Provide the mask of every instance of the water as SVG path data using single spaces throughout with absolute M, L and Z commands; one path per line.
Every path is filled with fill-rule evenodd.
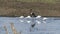
M 18 33 L 21 32 L 23 32 L 20 34 L 60 34 L 60 18 L 48 17 L 48 19 L 44 20 L 43 21 L 43 17 L 39 18 L 34 18 L 36 17 L 32 18 L 25 18 L 13 17 L 0 17 L 0 34 L 6 34 L 6 32 L 4 28 L 4 26 L 5 24 L 9 34 L 13 34 L 11 27 L 11 24 L 9 23 L 14 23 L 14 26 Z M 31 24 L 33 24 L 36 23 L 35 27 L 33 28 L 32 29 Z M 30 31 L 31 28 L 32 31 Z

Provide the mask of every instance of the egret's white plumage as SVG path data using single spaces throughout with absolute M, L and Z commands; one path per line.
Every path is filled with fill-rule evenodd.
M 38 15 L 36 18 L 40 18 L 41 16 Z
M 27 16 L 26 18 L 31 18 L 31 16 Z
M 24 18 L 24 16 L 20 16 L 19 18 Z
M 44 16 L 43 20 L 49 19 L 45 17 Z

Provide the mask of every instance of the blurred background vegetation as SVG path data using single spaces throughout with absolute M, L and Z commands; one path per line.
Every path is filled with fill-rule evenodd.
M 60 0 L 18 0 L 16 1 L 27 2 L 38 2 L 49 3 L 56 3 L 60 2 Z
M 25 16 L 30 15 L 30 9 L 32 8 L 33 9 L 32 12 L 33 10 L 36 15 L 47 16 L 60 16 L 60 0 L 0 0 L 0 15 L 3 16 L 19 16 L 24 15 Z

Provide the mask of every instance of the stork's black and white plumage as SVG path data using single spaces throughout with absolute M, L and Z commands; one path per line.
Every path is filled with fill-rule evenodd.
M 31 17 L 36 17 L 35 13 L 31 10 L 33 9 L 30 9 L 31 14 L 30 12 Z M 33 28 L 34 28 L 34 27 L 36 23 L 35 23 L 30 26 Z
M 35 13 L 32 12 L 31 15 L 31 17 L 36 17 Z
M 31 14 L 30 12 L 31 17 L 36 17 L 35 13 L 31 10 L 33 9 L 30 9 Z

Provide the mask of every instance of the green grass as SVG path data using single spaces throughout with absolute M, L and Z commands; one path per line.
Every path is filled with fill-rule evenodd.
M 57 3 L 57 1 L 60 1 L 60 0 L 18 0 L 16 1 L 28 2 L 39 2 L 50 3 Z

